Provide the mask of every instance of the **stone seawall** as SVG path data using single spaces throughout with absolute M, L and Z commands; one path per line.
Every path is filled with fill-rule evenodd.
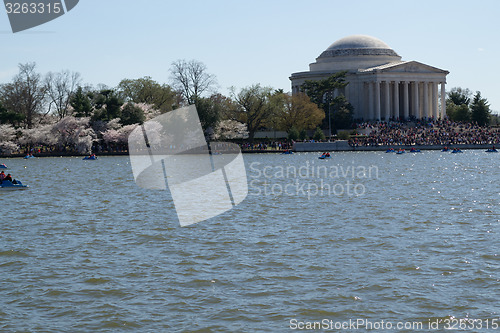
M 444 145 L 395 145 L 373 146 L 363 146 L 355 147 L 349 146 L 347 141 L 343 140 L 332 142 L 313 142 L 315 143 L 307 142 L 306 143 L 300 142 L 294 143 L 293 150 L 297 152 L 311 152 L 334 151 L 384 151 L 390 148 L 398 149 L 400 148 L 408 150 L 412 148 L 423 150 L 439 150 L 443 149 Z M 489 144 L 480 145 L 468 144 L 459 144 L 447 146 L 451 148 L 470 149 L 487 149 L 493 146 Z

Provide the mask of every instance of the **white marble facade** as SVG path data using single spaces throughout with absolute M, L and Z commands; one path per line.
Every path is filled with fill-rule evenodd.
M 340 39 L 331 45 L 317 58 L 315 63 L 309 65 L 310 71 L 293 73 L 290 78 L 292 85 L 292 93 L 300 92 L 300 86 L 307 80 L 319 80 L 343 70 L 347 71 L 346 80 L 349 84 L 345 87 L 344 91 L 336 91 L 334 95 L 343 94 L 354 107 L 354 119 L 371 120 L 406 119 L 411 117 L 440 119 L 445 115 L 445 88 L 447 71 L 414 61 L 402 61 L 400 56 L 386 44 L 377 38 L 361 35 L 355 35 Z

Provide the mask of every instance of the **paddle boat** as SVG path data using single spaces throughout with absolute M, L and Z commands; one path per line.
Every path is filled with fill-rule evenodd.
M 22 184 L 22 182 L 14 179 L 12 182 L 9 180 L 3 180 L 0 184 L 0 191 L 19 190 L 24 190 L 29 188 L 29 186 L 27 185 Z
M 0 164 L 0 169 L 7 169 L 8 167 L 4 164 Z
M 452 148 L 454 149 L 450 152 L 453 153 L 464 153 L 458 148 Z
M 34 158 L 33 154 L 28 154 L 23 158 L 26 159 Z
M 83 160 L 97 160 L 97 156 L 94 154 L 92 154 L 92 155 L 84 157 Z
M 329 153 L 324 153 L 319 157 L 317 158 L 320 159 L 326 159 L 331 158 L 331 154 Z
M 499 151 L 493 146 L 492 148 L 486 150 L 485 152 L 491 153 L 495 153 Z
M 293 151 L 289 149 L 284 151 L 280 154 L 293 154 Z
M 421 152 L 420 149 L 412 148 L 411 147 L 410 152 L 415 153 L 420 153 Z
M 386 150 L 386 153 L 394 153 L 395 151 L 395 149 L 394 148 L 390 148 Z
M 447 152 L 451 149 L 449 147 L 445 147 L 440 151 L 445 152 Z
M 405 153 L 405 149 L 400 149 L 395 153 L 398 154 L 404 154 Z

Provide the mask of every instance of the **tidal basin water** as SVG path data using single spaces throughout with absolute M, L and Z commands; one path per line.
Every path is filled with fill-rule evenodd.
M 368 331 L 363 326 L 352 329 L 335 329 L 335 323 L 361 320 L 394 324 L 392 331 L 408 332 L 421 331 L 430 332 L 429 323 L 438 323 L 441 331 L 455 319 L 483 319 L 483 329 L 500 318 L 500 155 L 470 150 L 455 154 L 434 151 L 399 155 L 379 152 L 335 153 L 330 160 L 318 160 L 318 154 L 304 153 L 291 155 L 249 154 L 244 156 L 250 193 L 242 204 L 221 215 L 188 227 L 181 228 L 168 192 L 150 191 L 135 186 L 128 157 L 102 157 L 95 161 L 83 161 L 79 158 L 1 159 L 15 176 L 31 187 L 28 191 L 0 192 L 2 211 L 0 239 L 0 332 L 286 332 L 314 322 L 331 321 L 331 331 Z M 396 329 L 398 322 L 422 323 L 422 330 L 417 327 Z M 470 331 L 480 331 L 477 323 Z M 350 167 L 355 173 L 345 173 Z

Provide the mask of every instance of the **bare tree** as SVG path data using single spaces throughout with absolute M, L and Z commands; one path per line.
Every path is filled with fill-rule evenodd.
M 1 87 L 1 91 L 3 98 L 4 107 L 9 111 L 22 116 L 24 123 L 27 128 L 32 128 L 34 119 L 37 115 L 43 114 L 46 98 L 46 89 L 40 74 L 35 71 L 36 63 L 28 63 L 26 64 L 19 64 L 19 73 L 14 77 L 13 82 L 6 84 Z
M 78 87 L 81 81 L 80 74 L 77 72 L 70 72 L 66 70 L 57 73 L 49 72 L 45 78 L 46 89 L 49 100 L 49 111 L 54 105 L 55 109 L 54 113 L 61 119 L 69 115 L 70 106 L 70 102 Z
M 188 61 L 184 60 L 178 60 L 172 63 L 170 71 L 171 73 L 172 86 L 181 94 L 188 104 L 194 104 L 197 98 L 201 97 L 204 92 L 208 92 L 217 85 L 215 76 L 211 74 L 207 73 L 205 64 L 196 60 L 192 60 Z

